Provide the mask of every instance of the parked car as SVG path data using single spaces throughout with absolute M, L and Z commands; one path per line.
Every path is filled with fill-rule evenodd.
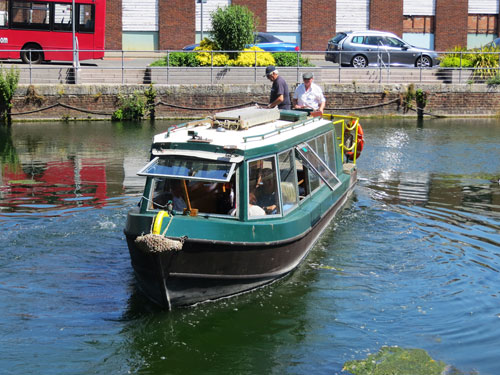
M 352 66 L 356 68 L 362 68 L 371 65 L 378 65 L 382 64 L 395 66 L 402 65 L 407 65 L 420 67 L 431 67 L 439 64 L 438 55 L 435 51 L 417 47 L 410 45 L 392 33 L 379 31 L 367 30 L 368 31 L 346 32 L 339 32 L 329 41 L 325 55 L 325 60 L 339 63 L 343 66 Z
M 276 37 L 271 34 L 262 32 L 257 32 L 255 36 L 254 44 L 247 46 L 249 47 L 256 46 L 260 48 L 265 51 L 272 52 L 292 52 L 299 51 L 298 45 L 294 43 L 287 43 Z M 200 44 L 193 44 L 184 47 L 183 50 L 188 51 L 194 50 Z
M 492 48 L 500 48 L 500 38 L 498 38 L 494 39 L 491 43 L 490 41 L 489 43 L 485 45 L 485 47 Z

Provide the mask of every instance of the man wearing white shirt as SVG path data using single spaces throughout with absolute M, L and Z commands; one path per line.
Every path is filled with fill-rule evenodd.
M 323 113 L 325 107 L 326 101 L 321 88 L 317 85 L 313 83 L 313 73 L 303 73 L 303 83 L 297 87 L 293 96 L 293 108 L 299 109 L 304 108 L 309 108 L 316 112 L 320 112 Z

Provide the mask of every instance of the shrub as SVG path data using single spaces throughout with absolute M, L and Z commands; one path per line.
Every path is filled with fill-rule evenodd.
M 461 58 L 456 56 L 447 55 L 441 59 L 440 66 L 441 67 L 458 67 L 469 68 L 473 66 L 473 64 L 471 60 L 466 58 L 459 59 Z
M 499 49 L 495 47 L 483 47 L 476 53 L 471 54 L 471 58 L 472 66 L 477 69 L 474 73 L 474 78 L 484 79 L 489 78 L 495 76 L 498 71 L 499 64 L 498 59 L 498 55 Z
M 496 75 L 490 78 L 487 82 L 488 85 L 500 85 L 500 74 L 496 74 Z
M 219 52 L 196 52 L 196 58 L 200 66 L 212 66 L 212 57 L 213 59 L 213 66 L 224 66 L 228 65 L 229 59 L 229 55 L 225 53 Z M 195 51 L 217 51 L 217 44 L 209 39 L 206 38 L 201 41 L 199 46 L 195 48 Z
M 155 119 L 155 102 L 157 94 L 157 92 L 154 88 L 152 82 L 149 86 L 149 88 L 144 91 L 144 95 L 146 100 L 145 104 L 145 108 L 144 111 L 149 114 L 150 119 L 153 120 Z
M 180 67 L 196 67 L 200 65 L 196 57 L 196 53 L 190 52 L 171 52 L 166 56 L 150 64 L 150 66 L 157 66 L 161 67 L 165 66 Z
M 284 67 L 297 66 L 297 53 L 291 52 L 277 52 L 273 54 L 276 64 L 274 65 Z M 300 53 L 299 56 L 299 65 L 302 66 L 314 66 L 314 65 L 310 63 L 308 58 L 303 58 Z
M 243 50 L 245 46 L 252 43 L 254 38 L 254 33 L 256 30 L 256 23 L 254 14 L 245 6 L 231 5 L 230 6 L 218 8 L 212 14 L 212 35 L 217 46 L 219 50 L 232 51 L 239 51 Z M 236 58 L 237 53 L 230 53 L 232 59 Z
M 259 47 L 253 46 L 253 47 L 245 49 L 238 56 L 236 60 L 231 60 L 229 64 L 236 66 L 245 66 L 249 67 L 257 65 L 258 66 L 262 66 L 275 65 L 275 60 L 272 54 L 261 49 Z
M 12 67 L 7 71 L 2 68 L 0 70 L 0 123 L 10 123 L 11 119 L 12 99 L 18 85 L 19 79 L 19 69 Z
M 144 100 L 137 92 L 133 94 L 125 95 L 119 95 L 118 100 L 119 98 L 120 108 L 115 111 L 112 115 L 112 120 L 117 121 L 128 120 L 137 121 L 141 120 L 144 116 L 146 106 Z

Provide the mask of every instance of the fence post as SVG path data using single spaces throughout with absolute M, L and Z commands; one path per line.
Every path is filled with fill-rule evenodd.
M 122 67 L 121 65 L 122 72 L 121 76 L 122 80 L 122 86 L 124 83 L 124 68 L 125 70 L 124 63 L 124 50 L 121 50 L 121 63 Z
M 420 72 L 419 70 L 420 78 L 420 82 L 422 82 L 422 65 L 423 67 L 422 59 L 423 55 L 421 51 L 420 60 Z
M 299 51 L 296 51 L 297 59 L 297 70 L 296 74 L 297 78 L 296 77 L 298 83 L 299 82 L 300 82 L 299 76 L 300 62 L 300 58 Z
M 461 84 L 461 80 L 462 66 L 462 51 L 460 51 L 460 60 L 459 75 L 459 84 Z
M 342 58 L 341 51 L 339 52 L 338 53 L 339 58 L 338 61 L 339 66 L 338 71 L 338 82 L 341 83 L 341 72 L 342 62 Z
M 387 84 L 391 83 L 390 82 L 391 72 L 391 55 L 389 51 L 388 54 L 388 58 L 387 75 Z
M 170 52 L 171 51 L 167 50 L 167 84 L 169 84 L 169 76 L 170 60 L 169 62 L 170 56 Z M 187 52 L 190 53 L 192 52 Z
M 257 83 L 257 51 L 254 51 L 255 56 L 254 73 L 254 83 Z
M 32 84 L 32 63 L 31 50 L 27 51 L 29 52 L 29 80 L 31 86 Z
M 214 68 L 213 61 L 213 51 L 211 51 L 211 78 L 210 83 L 213 84 L 213 66 Z

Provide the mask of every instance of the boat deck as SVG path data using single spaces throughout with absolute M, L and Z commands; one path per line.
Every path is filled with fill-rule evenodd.
M 248 150 L 278 143 L 291 138 L 305 134 L 330 123 L 331 121 L 318 117 L 297 121 L 290 121 L 278 119 L 259 124 L 254 125 L 245 129 L 231 130 L 232 126 L 225 127 L 221 126 L 217 127 L 214 126 L 214 120 L 210 118 L 186 123 L 177 127 L 172 127 L 166 132 L 159 134 L 154 137 L 154 143 L 180 143 L 193 142 L 208 143 L 212 145 L 243 150 Z M 260 111 L 275 111 L 271 109 L 257 109 Z

